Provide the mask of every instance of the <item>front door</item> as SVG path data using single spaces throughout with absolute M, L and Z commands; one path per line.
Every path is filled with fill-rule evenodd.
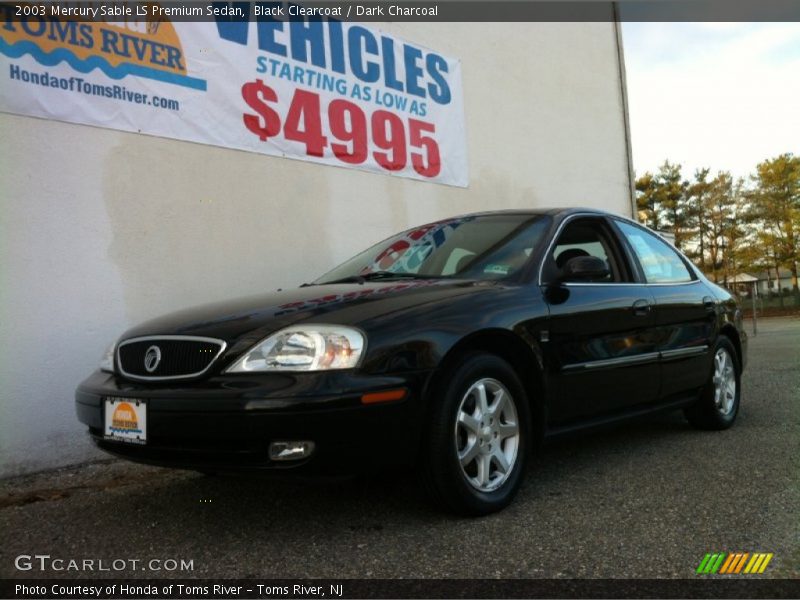
M 622 411 L 635 406 L 655 402 L 659 387 L 658 347 L 655 332 L 654 299 L 647 285 L 636 282 L 636 275 L 625 249 L 619 242 L 616 233 L 605 218 L 576 216 L 571 218 L 562 228 L 549 252 L 542 269 L 542 290 L 550 309 L 548 353 L 548 369 L 552 384 L 549 411 L 550 425 L 567 425 L 572 422 Z M 585 282 L 562 281 L 563 267 L 572 258 L 586 255 L 598 257 L 608 262 L 610 274 L 601 280 Z

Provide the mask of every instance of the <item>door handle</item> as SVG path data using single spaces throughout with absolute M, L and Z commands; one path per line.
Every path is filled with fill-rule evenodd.
M 705 296 L 702 301 L 705 309 L 707 313 L 712 313 L 716 311 L 716 303 L 713 298 L 709 296 Z
M 646 316 L 650 313 L 651 309 L 651 303 L 646 299 L 639 299 L 634 302 L 632 306 L 633 312 L 635 316 Z

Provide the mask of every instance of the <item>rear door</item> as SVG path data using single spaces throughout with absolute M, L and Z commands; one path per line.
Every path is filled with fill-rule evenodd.
M 549 420 L 552 425 L 567 425 L 571 422 L 621 411 L 634 406 L 654 402 L 657 397 L 659 382 L 658 355 L 654 329 L 653 298 L 648 285 L 636 281 L 636 272 L 612 225 L 605 217 L 574 215 L 566 220 L 544 258 L 540 282 L 550 313 L 548 327 L 549 371 L 552 383 Z M 607 261 L 611 274 L 601 281 L 581 282 L 560 282 L 564 264 L 573 256 L 595 256 Z
M 662 238 L 643 228 L 627 221 L 615 220 L 617 226 L 637 258 L 641 272 L 653 294 L 655 301 L 654 310 L 659 352 L 661 356 L 661 376 L 662 384 L 659 396 L 664 400 L 675 399 L 692 394 L 707 382 L 710 365 L 710 347 L 713 339 L 716 316 L 716 301 L 705 283 L 699 279 L 680 254 Z

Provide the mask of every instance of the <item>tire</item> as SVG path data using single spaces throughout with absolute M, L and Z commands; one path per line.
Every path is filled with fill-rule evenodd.
M 447 510 L 464 516 L 481 516 L 501 510 L 512 501 L 522 483 L 530 452 L 530 412 L 526 393 L 514 370 L 499 357 L 485 353 L 471 353 L 443 375 L 429 400 L 432 404 L 429 425 L 421 456 L 421 475 L 432 499 Z
M 709 379 L 697 402 L 684 410 L 684 414 L 689 423 L 696 428 L 706 430 L 723 430 L 732 426 L 738 413 L 741 395 L 741 367 L 736 350 L 730 339 L 720 335 L 714 347 L 712 364 L 710 370 Z

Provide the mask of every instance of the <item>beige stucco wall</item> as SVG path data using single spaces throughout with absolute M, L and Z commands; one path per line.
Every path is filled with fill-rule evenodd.
M 0 245 L 1 253 L 0 476 L 72 463 L 96 456 L 75 417 L 71 398 L 76 384 L 95 367 L 105 347 L 124 329 L 136 322 L 181 307 L 298 284 L 314 277 L 367 245 L 408 226 L 471 211 L 520 207 L 584 205 L 630 214 L 630 186 L 615 28 L 613 23 L 441 24 L 397 23 L 380 27 L 462 60 L 470 181 L 468 190 L 146 136 L 4 114 L 0 114 Z

